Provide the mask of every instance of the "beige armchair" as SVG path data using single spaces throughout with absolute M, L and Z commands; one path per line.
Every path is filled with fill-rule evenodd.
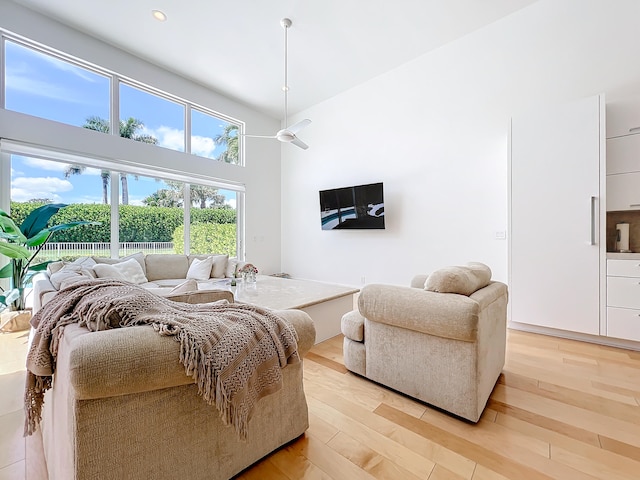
M 485 265 L 475 263 L 462 267 L 451 267 L 437 271 L 428 277 L 424 275 L 414 277 L 411 287 L 374 284 L 364 286 L 359 295 L 358 310 L 346 314 L 342 319 L 342 332 L 344 336 L 344 361 L 347 369 L 386 386 L 474 422 L 478 421 L 505 362 L 507 285 L 490 280 L 491 272 Z

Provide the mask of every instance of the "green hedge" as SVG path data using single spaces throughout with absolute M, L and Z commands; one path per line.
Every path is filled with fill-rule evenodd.
M 177 227 L 182 227 L 183 222 L 184 210 L 179 208 L 120 205 L 119 210 L 120 242 L 172 242 Z M 50 224 L 52 225 L 81 220 L 102 222 L 100 226 L 84 226 L 55 233 L 51 241 L 56 242 L 110 242 L 110 206 L 101 204 L 73 204 L 62 209 L 52 217 Z M 191 208 L 192 230 L 194 224 L 225 224 L 232 225 L 234 234 L 233 249 L 235 255 L 235 234 L 236 212 L 231 209 L 203 209 Z M 11 214 L 18 226 L 33 209 L 40 207 L 43 203 L 31 203 L 11 202 Z M 182 236 L 177 244 L 182 244 Z
M 191 224 L 190 233 L 191 240 L 190 245 L 190 252 L 193 254 L 206 254 L 210 253 L 223 254 L 227 254 L 231 257 L 236 257 L 236 224 L 230 224 L 198 223 L 200 224 Z M 181 224 L 174 232 L 172 241 L 174 245 L 174 249 L 177 254 L 184 254 L 184 229 Z

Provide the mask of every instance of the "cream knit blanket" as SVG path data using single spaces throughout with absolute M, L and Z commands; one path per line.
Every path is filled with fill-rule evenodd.
M 298 363 L 297 332 L 288 322 L 268 310 L 245 304 L 230 304 L 225 301 L 203 304 L 190 304 L 175 302 L 158 296 L 137 285 L 110 279 L 94 279 L 75 283 L 63 289 L 33 316 L 32 325 L 37 327 L 27 358 L 27 379 L 25 391 L 25 435 L 30 435 L 36 430 L 40 420 L 45 391 L 51 388 L 58 347 L 65 325 L 79 323 L 92 331 L 146 324 L 151 325 L 161 336 L 171 336 L 181 344 L 179 360 L 198 386 L 198 391 L 209 404 L 215 403 L 224 423 L 233 425 L 240 438 L 246 439 L 248 422 L 256 402 L 261 398 L 280 389 L 282 385 L 282 368 L 289 363 Z

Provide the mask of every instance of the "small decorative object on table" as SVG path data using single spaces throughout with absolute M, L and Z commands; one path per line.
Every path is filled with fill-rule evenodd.
M 242 275 L 245 282 L 250 283 L 256 283 L 256 276 L 258 273 L 258 269 L 252 264 L 248 263 L 242 267 L 239 271 Z

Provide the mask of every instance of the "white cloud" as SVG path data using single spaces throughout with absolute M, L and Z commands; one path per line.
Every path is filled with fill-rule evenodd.
M 204 157 L 213 158 L 213 153 L 216 147 L 213 139 L 209 137 L 196 136 L 192 136 L 191 141 L 191 149 L 193 154 Z
M 227 204 L 231 206 L 235 211 L 236 207 L 236 200 L 234 197 L 233 199 L 229 199 L 225 201 L 225 204 Z
M 12 182 L 11 195 L 12 200 L 17 201 L 27 201 L 36 198 L 43 199 L 47 198 L 55 202 L 59 202 L 61 198 L 57 193 L 71 191 L 74 186 L 67 180 L 51 177 L 34 177 L 28 178 L 22 177 L 16 179 Z
M 158 139 L 158 145 L 162 147 L 180 151 L 185 151 L 184 140 L 184 130 L 180 130 L 165 126 L 161 126 L 156 129 L 152 129 L 145 126 L 142 130 L 143 134 L 150 135 Z M 204 157 L 213 158 L 213 153 L 216 147 L 213 138 L 198 136 L 192 136 L 191 141 L 191 150 L 193 154 Z

